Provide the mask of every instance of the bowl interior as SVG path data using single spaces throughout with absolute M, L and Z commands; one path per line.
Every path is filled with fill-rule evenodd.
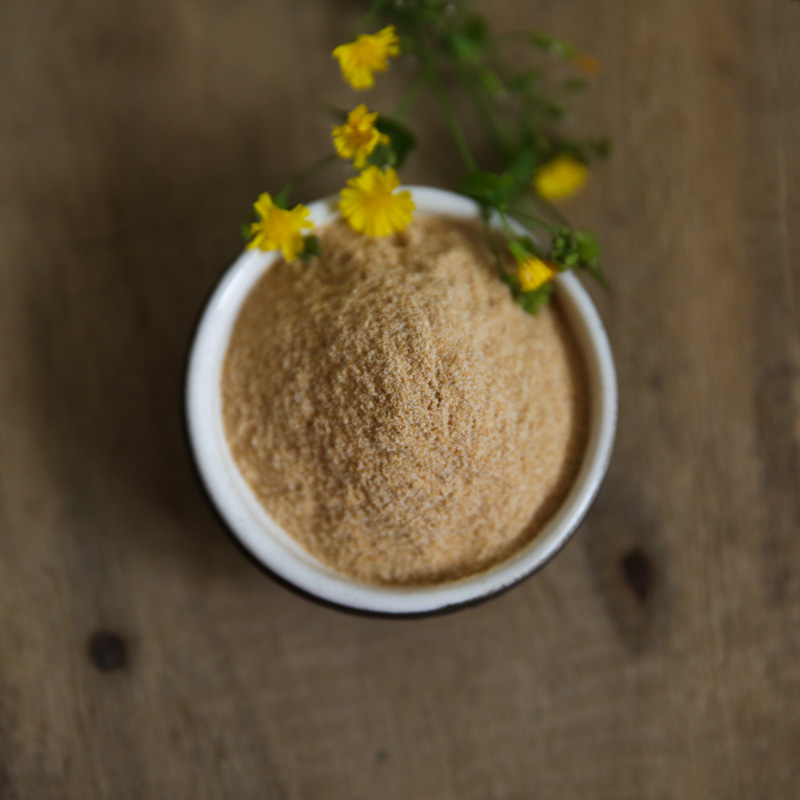
M 588 295 L 572 273 L 557 276 L 558 295 L 585 359 L 589 375 L 590 413 L 588 441 L 579 473 L 561 508 L 532 542 L 509 559 L 480 574 L 446 584 L 421 587 L 383 587 L 362 583 L 337 573 L 310 555 L 267 514 L 241 475 L 230 452 L 223 425 L 220 379 L 229 339 L 241 305 L 252 288 L 276 258 L 275 254 L 252 250 L 242 254 L 223 277 L 203 313 L 190 356 L 186 395 L 189 435 L 199 470 L 210 496 L 234 534 L 257 559 L 277 575 L 301 589 L 324 600 L 360 610 L 402 614 L 430 612 L 473 601 L 497 593 L 539 568 L 563 545 L 581 521 L 598 490 L 610 458 L 615 431 L 617 398 L 614 366 L 605 330 Z M 475 218 L 479 209 L 471 200 L 446 191 L 424 187 L 410 187 L 419 213 L 433 213 Z M 313 221 L 318 227 L 337 217 L 335 201 L 330 198 L 310 205 Z

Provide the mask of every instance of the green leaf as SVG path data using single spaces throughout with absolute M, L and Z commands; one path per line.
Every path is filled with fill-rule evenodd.
M 523 292 L 518 295 L 517 301 L 524 310 L 529 314 L 534 316 L 547 304 L 554 289 L 552 281 L 531 292 Z
M 527 70 L 513 76 L 507 80 L 505 85 L 507 90 L 513 93 L 521 94 L 525 94 L 531 90 L 536 82 L 540 80 L 542 73 L 537 70 Z
M 389 145 L 384 144 L 380 144 L 367 159 L 367 165 L 376 166 L 382 169 L 389 167 L 395 167 L 397 164 L 397 158 L 395 153 Z
M 601 158 L 607 158 L 611 153 L 612 146 L 610 140 L 606 139 L 597 139 L 595 140 L 590 140 L 585 143 L 586 150 L 596 157 Z
M 386 16 L 393 22 L 405 22 L 415 25 L 428 25 L 437 21 L 446 13 L 447 4 L 438 2 L 421 2 L 414 0 L 407 2 L 398 2 L 398 0 L 374 0 L 369 13 L 373 16 Z
M 389 145 L 380 145 L 373 153 L 368 163 L 380 166 L 392 166 L 397 168 L 401 167 L 408 155 L 416 147 L 416 138 L 410 129 L 392 117 L 379 115 L 375 123 L 376 129 L 389 137 Z
M 500 280 L 512 289 L 512 292 L 517 293 L 519 286 L 519 282 L 518 278 L 515 274 L 511 274 L 504 272 L 500 274 Z
M 490 34 L 488 25 L 486 19 L 482 16 L 478 14 L 470 14 L 467 18 L 463 28 L 463 33 L 475 43 L 484 46 L 488 44 L 490 40 Z
M 497 73 L 491 70 L 485 69 L 480 71 L 478 78 L 482 87 L 490 94 L 494 95 L 500 93 L 505 87 L 504 83 Z
M 444 38 L 443 43 L 458 60 L 474 64 L 480 61 L 484 55 L 490 40 L 488 27 L 484 18 L 478 15 L 469 15 L 462 27 L 449 32 Z
M 514 179 L 510 173 L 499 174 L 482 171 L 476 171 L 466 176 L 457 187 L 457 191 L 478 201 L 500 209 L 504 208 L 513 193 Z
M 563 107 L 551 100 L 544 100 L 540 100 L 543 111 L 554 120 L 561 120 L 565 115 L 565 111 Z
M 576 77 L 572 77 L 565 80 L 562 84 L 563 89 L 569 92 L 579 92 L 584 90 L 588 87 L 589 83 L 586 79 Z
M 576 231 L 574 235 L 577 244 L 579 256 L 579 262 L 578 266 L 585 271 L 601 284 L 606 290 L 611 288 L 601 266 L 601 249 L 594 235 L 587 231 Z
M 318 237 L 312 234 L 303 236 L 303 248 L 299 255 L 300 259 L 307 263 L 312 257 L 319 256 L 322 254 L 322 249 Z
M 595 237 L 591 232 L 585 231 L 576 231 L 574 234 L 575 241 L 577 242 L 578 252 L 582 265 L 586 265 L 599 263 L 600 255 L 600 247 Z
M 561 271 L 572 268 L 581 269 L 591 276 L 607 289 L 609 285 L 601 266 L 601 252 L 600 247 L 594 235 L 590 231 L 573 230 L 569 228 L 560 228 L 554 235 L 551 248 L 551 257 Z
M 529 42 L 539 49 L 562 58 L 574 58 L 579 52 L 575 47 L 564 40 L 556 38 L 540 32 L 534 32 L 529 35 Z
M 508 243 L 509 250 L 517 261 L 521 261 L 533 255 L 534 251 L 530 248 L 521 240 L 513 240 Z
M 472 63 L 478 61 L 481 55 L 481 50 L 475 47 L 474 43 L 467 37 L 458 32 L 454 32 L 445 38 L 444 43 L 447 48 L 453 55 L 458 60 Z
M 565 227 L 557 230 L 553 238 L 551 249 L 551 259 L 556 262 L 557 267 L 562 271 L 579 265 L 581 261 L 581 243 L 578 239 L 576 231 Z
M 611 291 L 611 286 L 602 268 L 601 264 L 598 262 L 592 265 L 587 265 L 583 267 L 586 272 L 604 288 L 608 291 Z
M 519 236 L 508 243 L 508 248 L 511 253 L 518 262 L 533 256 L 540 258 L 545 258 L 540 248 L 530 236 Z
M 512 177 L 514 193 L 527 188 L 532 178 L 534 170 L 540 159 L 539 154 L 532 144 L 526 143 L 520 149 L 506 171 Z
M 535 46 L 543 50 L 549 50 L 553 41 L 553 37 L 538 31 L 533 31 L 529 36 L 529 41 Z
M 520 239 L 527 251 L 538 258 L 545 260 L 547 257 L 547 252 L 535 241 L 531 237 L 523 236 Z

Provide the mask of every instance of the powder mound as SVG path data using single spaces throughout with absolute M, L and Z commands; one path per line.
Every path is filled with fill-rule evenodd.
M 534 319 L 520 309 L 498 278 L 479 223 L 420 216 L 404 233 L 388 238 L 366 238 L 339 221 L 320 231 L 323 255 L 307 264 L 279 261 L 267 271 L 245 301 L 232 334 L 222 376 L 223 415 L 228 442 L 240 470 L 270 515 L 314 556 L 338 571 L 366 582 L 401 585 L 453 580 L 484 570 L 527 544 L 558 508 L 574 480 L 584 445 L 587 413 L 586 378 L 580 355 L 556 301 Z

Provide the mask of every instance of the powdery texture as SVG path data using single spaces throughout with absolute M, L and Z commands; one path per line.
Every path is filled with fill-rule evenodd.
M 584 445 L 587 413 L 586 380 L 581 357 L 556 302 L 534 319 L 520 309 L 497 277 L 479 225 L 440 217 L 421 217 L 403 234 L 381 239 L 354 234 L 343 222 L 330 225 L 320 233 L 325 255 L 306 264 L 279 262 L 269 269 L 244 302 L 230 341 L 222 378 L 224 423 L 231 450 L 242 473 L 272 518 L 322 562 L 354 578 L 381 584 L 421 584 L 457 579 L 484 570 L 529 543 L 562 502 L 575 477 Z

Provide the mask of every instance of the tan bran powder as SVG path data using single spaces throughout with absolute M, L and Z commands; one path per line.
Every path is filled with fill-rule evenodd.
M 454 580 L 486 569 L 530 542 L 561 504 L 576 475 L 585 442 L 588 408 L 585 367 L 557 301 L 534 319 L 519 308 L 498 278 L 478 222 L 419 216 L 405 233 L 387 238 L 366 238 L 339 221 L 319 232 L 325 255 L 308 263 L 279 261 L 266 272 L 244 303 L 231 338 L 222 376 L 223 419 L 231 451 L 244 477 L 274 520 L 322 562 L 345 574 L 372 583 L 406 585 Z

